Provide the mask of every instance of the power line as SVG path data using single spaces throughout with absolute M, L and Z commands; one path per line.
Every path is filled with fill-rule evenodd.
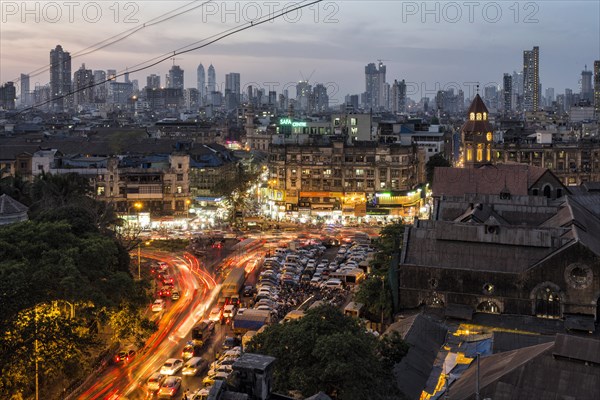
M 168 53 L 153 58 L 138 64 L 134 65 L 134 67 L 148 62 L 152 62 L 148 65 L 132 69 L 126 68 L 126 72 L 122 72 L 109 79 L 83 87 L 65 94 L 37 104 L 19 111 L 17 115 L 40 106 L 65 98 L 79 92 L 104 84 L 128 73 L 136 73 L 150 68 L 174 57 L 178 55 L 184 54 L 201 49 L 226 38 L 233 35 L 258 26 L 268 22 L 273 21 L 287 14 L 310 6 L 321 2 L 324 0 L 315 0 L 308 3 L 304 4 L 306 0 L 293 7 L 290 7 L 278 13 L 274 13 L 267 17 L 262 17 L 255 21 L 247 22 L 238 27 L 229 29 L 201 40 L 197 41 Z M 207 42 L 197 46 L 193 45 L 203 42 Z
M 173 15 L 168 15 L 187 7 L 201 0 L 193 0 L 192 2 L 176 8 L 158 17 L 153 18 L 139 26 L 133 27 L 94 44 L 76 52 L 71 55 L 71 60 L 83 56 L 88 55 L 122 41 L 132 36 L 142 30 L 152 26 L 160 24 L 176 17 L 203 7 L 207 4 L 212 2 L 215 0 L 207 0 L 196 6 L 187 10 L 182 11 Z M 49 70 L 57 64 L 49 64 L 32 71 L 28 74 L 30 78 L 37 76 Z M 16 83 L 20 81 L 20 77 L 13 80 Z

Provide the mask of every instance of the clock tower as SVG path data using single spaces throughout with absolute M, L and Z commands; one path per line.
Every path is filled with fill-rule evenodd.
M 492 151 L 493 137 L 491 124 L 489 122 L 489 113 L 487 108 L 478 93 L 477 93 L 470 106 L 467 116 L 467 120 L 462 127 L 461 132 L 463 156 L 463 165 L 466 167 L 475 167 L 487 164 L 492 163 Z

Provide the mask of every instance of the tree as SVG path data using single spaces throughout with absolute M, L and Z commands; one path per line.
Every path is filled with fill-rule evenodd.
M 392 316 L 393 309 L 392 304 L 392 298 L 389 280 L 387 274 L 373 274 L 361 283 L 354 297 L 354 300 L 364 305 L 365 309 L 369 314 L 371 320 L 379 321 L 381 318 L 386 320 Z
M 431 184 L 433 181 L 434 171 L 435 167 L 450 167 L 451 165 L 449 161 L 440 153 L 438 153 L 428 159 L 430 160 L 426 164 L 426 176 L 427 182 Z
M 357 319 L 343 315 L 339 309 L 326 305 L 308 311 L 302 319 L 273 325 L 254 337 L 249 345 L 249 351 L 273 356 L 277 358 L 274 376 L 275 390 L 283 392 L 299 390 L 305 397 L 322 391 L 335 399 L 393 399 L 397 391 L 393 382 L 391 369 L 383 368 L 382 359 L 377 350 L 379 340 L 367 332 Z
M 236 219 L 236 212 L 241 212 L 251 208 L 249 203 L 251 199 L 250 193 L 252 185 L 258 180 L 259 172 L 249 172 L 245 170 L 241 164 L 238 164 L 233 175 L 222 179 L 215 184 L 214 192 L 218 195 L 222 196 L 229 209 L 229 222 L 234 226 Z

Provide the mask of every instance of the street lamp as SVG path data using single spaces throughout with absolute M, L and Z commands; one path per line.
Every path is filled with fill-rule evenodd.
M 186 208 L 188 223 L 189 221 L 189 212 L 191 201 L 192 200 L 186 199 L 185 204 L 186 202 Z

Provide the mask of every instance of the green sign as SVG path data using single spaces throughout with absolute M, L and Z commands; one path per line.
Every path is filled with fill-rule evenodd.
M 280 124 L 280 125 L 284 126 L 301 127 L 306 127 L 307 125 L 307 123 L 306 122 L 302 122 L 292 121 L 292 119 L 288 118 L 283 118 L 279 120 Z

